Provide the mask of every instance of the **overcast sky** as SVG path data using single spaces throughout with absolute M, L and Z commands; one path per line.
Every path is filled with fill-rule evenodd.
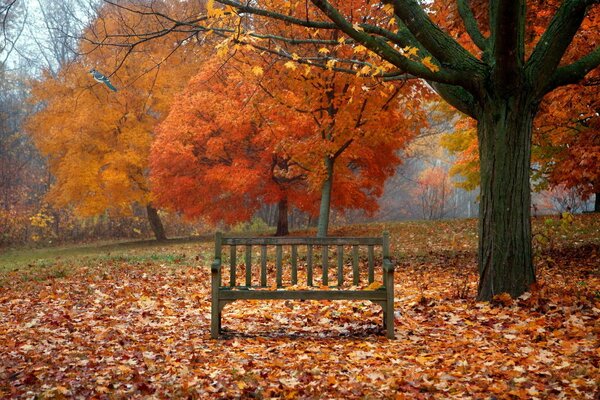
M 52 50 L 52 39 L 65 34 L 60 31 L 68 25 L 65 24 L 47 24 L 41 7 L 52 7 L 52 9 L 46 9 L 46 14 L 63 15 L 68 15 L 59 9 L 65 7 L 72 11 L 74 18 L 71 19 L 71 26 L 67 27 L 71 35 L 78 35 L 89 20 L 89 15 L 85 12 L 93 8 L 87 4 L 87 0 L 18 0 L 21 6 L 13 16 L 18 23 L 17 32 L 9 32 L 9 39 L 15 43 L 10 54 L 3 54 L 2 60 L 6 59 L 6 65 L 8 69 L 19 69 L 33 76 L 38 75 L 43 68 L 56 68 L 56 60 L 51 56 Z M 10 41 L 5 48 L 10 49 Z

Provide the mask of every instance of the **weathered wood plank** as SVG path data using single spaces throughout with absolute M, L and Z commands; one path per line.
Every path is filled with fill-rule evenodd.
M 308 246 L 307 244 L 307 286 L 313 286 L 313 247 L 310 243 Z
M 261 274 L 260 285 L 266 287 L 267 285 L 267 249 L 266 245 L 262 245 L 264 246 L 261 246 Z
M 370 245 L 368 247 L 368 280 L 369 284 L 373 283 L 374 281 L 374 246 Z
M 321 262 L 322 266 L 322 285 L 328 286 L 328 267 L 329 263 L 328 250 L 328 246 L 323 245 L 325 246 L 322 246 Z
M 337 274 L 338 286 L 342 287 L 344 281 L 343 266 L 344 265 L 343 254 L 344 247 L 342 245 L 338 245 L 337 248 Z
M 237 260 L 236 258 L 237 254 L 237 250 L 235 245 L 231 245 L 233 246 L 230 246 L 230 286 L 236 286 L 236 268 Z
M 385 258 L 390 258 L 390 238 L 388 230 L 383 232 L 382 249 L 382 257 Z
M 282 265 L 282 246 L 277 244 L 276 249 L 276 283 L 278 288 L 283 287 L 282 276 L 283 276 Z
M 323 238 L 311 237 L 235 237 L 222 237 L 222 244 L 227 245 L 311 245 L 382 245 L 382 237 L 325 237 Z
M 360 282 L 359 267 L 359 249 L 358 245 L 354 245 L 352 249 L 352 254 L 353 276 L 353 285 L 357 286 Z
M 297 285 L 298 278 L 297 277 L 297 257 L 298 259 L 297 245 L 292 245 L 291 248 L 291 282 L 292 285 Z
M 222 233 L 217 231 L 215 234 L 215 259 L 221 259 L 222 247 Z
M 386 290 L 220 290 L 219 294 L 219 298 L 223 300 L 232 300 L 237 299 L 241 300 L 252 299 L 293 299 L 316 300 L 365 300 L 382 301 L 386 300 Z
M 247 286 L 251 286 L 252 282 L 251 283 L 252 277 L 251 267 L 252 251 L 252 246 L 250 245 L 246 245 L 245 248 L 245 270 L 246 284 Z

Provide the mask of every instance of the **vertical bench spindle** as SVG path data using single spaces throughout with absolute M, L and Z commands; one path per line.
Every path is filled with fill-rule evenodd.
M 297 285 L 297 255 L 298 257 L 297 251 L 297 247 L 296 245 L 292 245 L 291 252 L 291 265 L 292 269 L 291 274 L 291 284 L 293 285 Z
M 307 286 L 313 286 L 313 247 L 310 243 L 307 246 Z
M 354 286 L 358 286 L 360 282 L 359 269 L 359 249 L 358 245 L 353 245 L 352 252 L 353 277 L 353 284 Z
M 369 284 L 373 283 L 374 281 L 374 246 L 369 244 L 368 249 L 368 280 Z
M 266 287 L 267 285 L 267 249 L 266 245 L 262 245 L 261 248 L 261 286 Z
M 328 251 L 328 246 L 323 244 L 322 249 L 322 285 L 327 286 L 328 286 L 328 266 L 329 262 Z
M 343 272 L 343 245 L 338 245 L 337 248 L 337 262 L 338 266 L 337 270 L 338 274 L 337 273 L 338 281 L 338 285 L 340 288 L 343 284 L 344 277 Z
M 277 244 L 276 249 L 276 283 L 278 288 L 284 287 L 283 286 L 282 277 L 282 246 Z
M 250 245 L 246 245 L 245 248 L 245 270 L 246 282 L 246 286 L 250 287 L 252 284 L 252 278 L 251 263 L 252 255 L 251 257 L 252 246 Z
M 231 244 L 230 249 L 230 286 L 232 287 L 236 286 L 236 262 L 237 264 L 236 257 L 236 246 Z

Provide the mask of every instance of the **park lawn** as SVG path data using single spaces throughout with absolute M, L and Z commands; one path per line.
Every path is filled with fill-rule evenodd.
M 291 301 L 236 302 L 225 308 L 223 322 L 226 332 L 222 340 L 210 340 L 210 264 L 213 249 L 211 240 L 123 243 L 8 252 L 0 255 L 0 398 L 148 398 L 470 398 L 595 398 L 600 382 L 600 217 L 586 214 L 563 226 L 537 219 L 534 230 L 546 239 L 536 248 L 539 284 L 519 300 L 500 296 L 492 303 L 476 302 L 476 220 L 388 223 L 344 226 L 331 233 L 339 235 L 379 235 L 384 229 L 391 232 L 393 254 L 397 263 L 395 303 L 396 341 L 383 337 L 381 309 L 367 302 Z

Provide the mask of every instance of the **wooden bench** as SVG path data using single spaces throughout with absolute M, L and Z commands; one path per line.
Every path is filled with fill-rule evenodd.
M 382 306 L 383 310 L 383 323 L 387 338 L 394 338 L 394 266 L 390 260 L 389 234 L 385 231 L 381 237 L 328 237 L 324 238 L 310 237 L 225 237 L 218 231 L 215 236 L 215 259 L 211 266 L 212 303 L 211 312 L 211 336 L 217 339 L 221 331 L 221 315 L 224 306 L 236 300 L 285 299 L 326 300 L 369 300 Z M 275 280 L 270 285 L 268 280 L 267 255 L 269 247 L 275 247 Z M 222 254 L 224 245 L 229 247 L 229 276 L 223 275 Z M 260 269 L 256 268 L 252 274 L 252 250 L 254 245 L 260 247 Z M 348 287 L 349 282 L 345 282 L 345 275 L 350 273 L 350 265 L 346 266 L 344 255 L 344 248 L 350 250 L 348 264 L 352 265 L 352 286 Z M 360 247 L 367 250 L 366 262 L 368 271 L 360 271 L 359 252 Z M 329 248 L 335 249 L 337 261 L 337 268 L 329 268 Z M 240 247 L 245 256 L 243 269 L 238 269 L 237 256 Z M 361 273 L 368 281 L 369 285 L 362 290 L 358 289 Z M 284 267 L 284 246 L 290 246 L 289 261 Z M 381 264 L 375 262 L 375 247 L 381 247 Z M 306 276 L 306 286 L 298 286 L 299 271 Z M 376 267 L 381 266 L 381 284 L 375 283 Z M 290 274 L 284 284 L 284 268 L 291 268 Z M 319 254 L 314 251 L 315 247 L 320 248 L 320 263 L 316 262 Z M 228 277 L 226 285 L 221 281 Z M 243 281 L 243 285 L 239 285 L 238 280 Z M 337 281 L 335 285 L 331 285 L 331 281 Z

